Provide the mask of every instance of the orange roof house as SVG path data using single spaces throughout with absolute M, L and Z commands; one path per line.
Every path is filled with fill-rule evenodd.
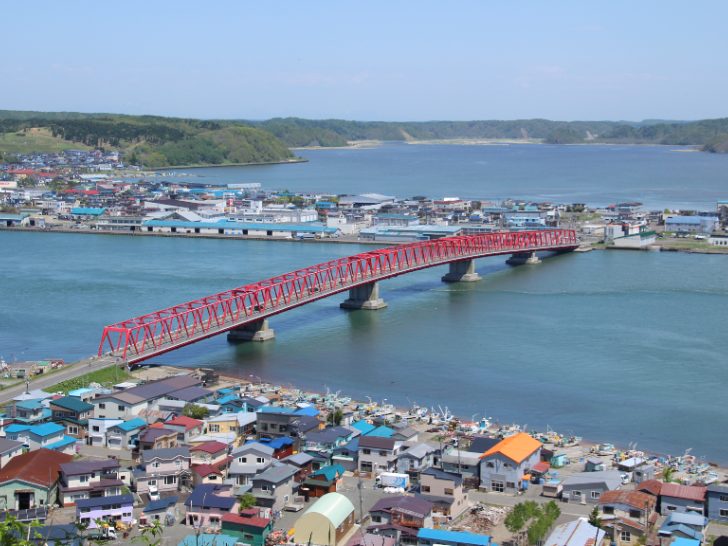
M 541 442 L 535 439 L 528 434 L 521 432 L 504 439 L 485 452 L 481 457 L 482 460 L 496 454 L 500 454 L 509 459 L 518 465 L 530 457 L 542 447 Z

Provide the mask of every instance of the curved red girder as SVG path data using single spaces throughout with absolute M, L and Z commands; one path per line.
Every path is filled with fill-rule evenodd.
M 99 355 L 108 354 L 118 357 L 131 364 L 136 363 L 198 341 L 355 287 L 417 270 L 480 257 L 535 251 L 566 251 L 575 249 L 578 244 L 574 230 L 553 230 L 501 232 L 444 238 L 387 247 L 325 262 L 120 322 L 105 327 L 99 347 Z

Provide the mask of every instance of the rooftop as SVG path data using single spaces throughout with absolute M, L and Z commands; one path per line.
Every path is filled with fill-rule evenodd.
M 671 497 L 704 502 L 706 494 L 706 487 L 698 486 L 689 486 L 672 483 L 663 483 L 661 490 L 661 496 L 664 497 L 666 496 Z
M 529 457 L 536 451 L 541 448 L 542 444 L 537 440 L 526 433 L 521 432 L 504 439 L 499 442 L 483 454 L 483 457 L 488 457 L 496 454 L 500 454 L 518 464 L 519 464 Z
M 61 464 L 73 461 L 74 456 L 47 449 L 41 448 L 17 456 L 10 460 L 0 471 L 0 483 L 18 480 L 48 487 L 54 483 L 58 478 Z
M 431 541 L 434 543 L 455 543 L 460 545 L 487 546 L 491 545 L 491 537 L 472 533 L 425 528 L 421 528 L 418 533 L 418 539 L 423 539 Z
M 334 528 L 338 528 L 341 523 L 345 521 L 354 510 L 354 506 L 348 498 L 339 493 L 327 493 L 318 499 L 313 505 L 308 508 L 304 514 L 317 513 L 322 515 L 331 522 Z
M 115 504 L 129 505 L 133 505 L 134 498 L 132 494 L 126 494 L 122 495 L 118 495 L 105 497 L 99 497 L 75 500 L 77 509 L 86 508 L 103 508 L 111 506 Z

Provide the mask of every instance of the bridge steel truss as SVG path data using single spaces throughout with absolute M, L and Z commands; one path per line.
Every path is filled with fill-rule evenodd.
M 571 251 L 578 246 L 575 231 L 555 229 L 534 231 L 499 232 L 443 238 L 391 246 L 325 262 L 123 321 L 104 328 L 98 354 L 118 357 L 130 365 L 181 347 L 228 331 L 314 301 L 363 285 L 418 270 L 460 261 L 505 254 L 520 254 L 538 251 Z

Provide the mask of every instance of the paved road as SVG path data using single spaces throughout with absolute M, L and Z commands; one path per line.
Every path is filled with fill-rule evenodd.
M 30 390 L 47 388 L 66 380 L 70 379 L 95 371 L 110 367 L 120 362 L 115 358 L 111 357 L 91 357 L 91 358 L 80 361 L 70 365 L 61 370 L 51 374 L 38 376 L 30 381 L 29 386 Z M 17 396 L 26 391 L 26 384 L 22 383 L 0 391 L 0 405 L 7 403 Z

